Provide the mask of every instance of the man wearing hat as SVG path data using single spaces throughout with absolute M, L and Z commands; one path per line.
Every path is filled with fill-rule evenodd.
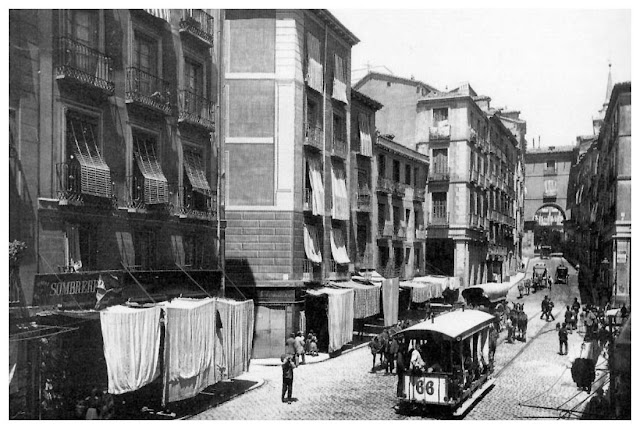
M 283 378 L 283 382 L 281 398 L 282 402 L 291 403 L 292 397 L 293 371 L 297 366 L 290 355 L 284 354 L 281 357 L 282 364 Z M 288 397 L 285 400 L 285 395 Z
M 296 359 L 296 365 L 301 365 L 306 364 L 305 349 L 304 344 L 305 346 L 305 341 L 303 333 L 299 330 L 294 340 L 295 353 Z

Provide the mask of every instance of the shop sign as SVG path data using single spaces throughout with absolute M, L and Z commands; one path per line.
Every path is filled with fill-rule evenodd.
M 96 272 L 86 273 L 44 274 L 35 276 L 33 306 L 48 306 L 77 309 L 91 309 L 95 307 L 98 300 L 107 296 L 116 295 L 122 293 L 121 280 L 122 275 Z

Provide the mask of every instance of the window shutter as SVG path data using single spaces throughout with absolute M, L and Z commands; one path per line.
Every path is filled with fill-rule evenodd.
M 156 148 L 155 139 L 150 137 L 144 138 L 140 136 L 134 136 L 134 154 L 139 168 L 144 180 L 144 196 L 145 204 L 159 204 L 168 203 L 169 196 L 167 179 L 163 173 L 156 154 Z
M 192 150 L 185 150 L 183 153 L 184 167 L 187 177 L 192 188 L 196 191 L 208 196 L 210 196 L 212 192 L 206 177 L 204 166 L 202 161 L 202 157 L 200 153 Z

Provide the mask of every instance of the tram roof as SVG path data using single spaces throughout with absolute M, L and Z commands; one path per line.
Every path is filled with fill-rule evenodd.
M 430 319 L 412 326 L 401 331 L 396 335 L 401 335 L 408 339 L 419 339 L 433 332 L 442 334 L 452 340 L 458 341 L 472 335 L 490 325 L 494 320 L 494 316 L 485 312 L 477 310 L 458 310 L 441 314 L 432 320 Z

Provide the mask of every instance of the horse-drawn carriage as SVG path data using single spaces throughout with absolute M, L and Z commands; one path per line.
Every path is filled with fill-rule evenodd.
M 549 285 L 549 281 L 550 281 L 546 264 L 536 264 L 533 268 L 533 273 L 531 286 L 534 293 L 539 289 L 547 288 Z
M 568 284 L 568 267 L 566 267 L 563 263 L 556 268 L 556 279 L 555 283 L 559 283 Z
M 502 329 L 506 321 L 506 315 L 509 311 L 507 307 L 506 299 L 510 286 L 508 283 L 488 283 L 471 286 L 462 291 L 463 297 L 468 305 L 473 308 L 477 308 L 486 312 L 496 317 L 499 322 L 498 330 Z
M 487 350 L 490 325 L 494 322 L 494 317 L 484 312 L 476 310 L 457 310 L 448 312 L 405 329 L 396 334 L 402 344 L 400 352 L 410 357 L 411 351 L 420 353 L 422 360 L 418 365 L 410 365 L 403 378 L 403 397 L 400 404 L 401 409 L 406 406 L 429 406 L 449 412 L 456 416 L 463 414 L 493 383 Z

